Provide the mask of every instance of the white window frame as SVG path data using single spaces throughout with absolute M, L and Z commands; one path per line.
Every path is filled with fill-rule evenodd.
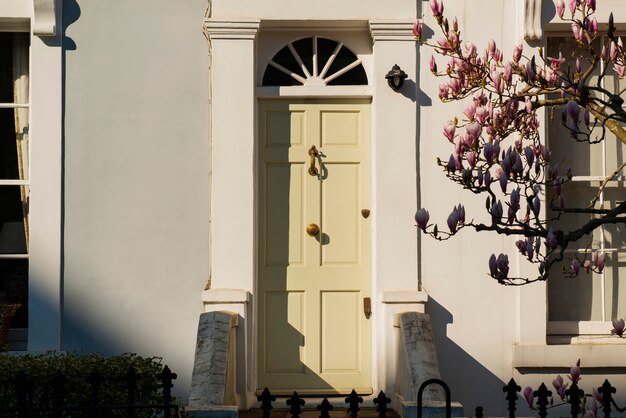
M 55 29 L 61 26 L 61 2 L 56 0 L 3 0 L 0 4 L 0 31 L 23 31 L 30 32 L 29 82 L 30 86 L 29 121 L 30 147 L 29 256 L 29 320 L 27 344 L 27 352 L 39 352 L 61 349 L 62 307 L 62 180 L 63 62 L 62 35 Z
M 548 343 L 561 344 L 573 344 L 580 343 L 587 344 L 594 341 L 606 343 L 612 326 L 611 318 L 606 317 L 605 283 L 606 269 L 600 274 L 601 300 L 601 320 L 591 320 L 551 321 L 547 318 L 546 334 Z M 602 163 L 601 161 L 602 173 L 599 175 L 573 176 L 571 181 L 592 186 L 594 182 L 600 184 L 611 173 L 607 172 L 607 145 L 605 140 L 596 146 L 601 146 Z M 592 248 L 591 252 L 600 251 L 604 253 L 617 255 L 621 251 L 626 251 L 626 248 L 612 248 L 606 247 L 604 227 L 600 226 L 599 231 L 600 248 Z M 545 38 L 571 37 L 571 33 L 562 33 L 556 32 L 550 34 Z M 584 248 L 567 249 L 566 254 L 584 253 Z M 626 175 L 618 175 L 611 181 L 626 181 Z M 545 139 L 549 136 L 548 126 L 544 123 Z M 604 192 L 602 192 L 598 201 L 600 205 L 604 202 Z M 588 280 L 598 280 L 589 274 Z M 605 63 L 601 61 L 601 71 L 604 67 Z M 607 81 L 605 77 L 603 84 Z M 548 302 L 546 297 L 546 307 Z

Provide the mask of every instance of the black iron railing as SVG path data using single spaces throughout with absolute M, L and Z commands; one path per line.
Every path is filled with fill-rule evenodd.
M 93 417 L 100 418 L 125 416 L 130 417 L 150 417 L 157 416 L 167 418 L 180 417 L 179 407 L 174 401 L 171 394 L 173 383 L 177 376 L 166 365 L 158 377 L 161 390 L 160 402 L 143 403 L 138 400 L 138 383 L 141 378 L 134 368 L 130 367 L 123 377 L 126 394 L 126 399 L 124 403 L 116 404 L 102 402 L 102 392 L 108 389 L 107 382 L 102 375 L 95 370 L 85 377 L 88 387 L 88 402 L 81 404 L 76 404 L 68 401 L 66 390 L 68 379 L 58 370 L 49 384 L 49 402 L 35 401 L 38 397 L 34 388 L 36 382 L 21 371 L 14 380 L 12 390 L 15 400 L 11 405 L 0 405 L 0 417 L 15 417 L 20 418 L 43 417 L 59 418 L 64 417 Z
M 597 406 L 596 416 L 600 417 L 609 418 L 614 411 L 621 413 L 625 412 L 626 408 L 622 408 L 617 405 L 613 397 L 617 390 L 606 379 L 602 385 L 592 394 L 587 394 L 579 388 L 576 382 L 572 382 L 571 386 L 563 392 L 563 396 L 558 395 L 559 399 L 554 398 L 552 392 L 542 383 L 537 390 L 532 392 L 532 399 L 521 400 L 527 402 L 530 409 L 536 411 L 538 418 L 548 418 L 548 411 L 554 408 L 568 406 L 571 418 L 578 418 L 591 409 L 590 404 L 595 402 Z M 422 396 L 426 387 L 433 384 L 441 386 L 445 393 L 445 418 L 451 418 L 452 414 L 450 389 L 446 383 L 439 379 L 430 379 L 422 383 L 417 393 L 417 418 L 423 417 L 423 405 Z M 522 389 L 512 378 L 503 388 L 507 405 L 508 418 L 515 418 Z M 261 404 L 262 418 L 271 418 L 271 411 L 276 398 L 266 387 L 260 396 L 256 397 Z M 299 418 L 306 401 L 294 391 L 291 397 L 285 400 L 292 418 Z M 351 394 L 345 398 L 348 412 L 351 418 L 358 418 L 359 405 L 363 403 L 363 399 L 353 390 Z M 381 391 L 374 401 L 380 418 L 385 418 L 389 410 L 388 406 L 391 400 Z M 328 418 L 333 407 L 325 397 L 317 409 L 320 413 L 320 418 Z M 481 418 L 485 416 L 483 407 L 478 405 L 475 409 L 475 418 Z M 563 416 L 561 409 L 556 416 Z
M 261 403 L 262 414 L 263 418 L 270 418 L 273 407 L 273 403 L 276 402 L 276 396 L 271 394 L 268 388 L 265 388 L 261 395 L 257 396 L 257 400 Z M 291 418 L 299 418 L 306 401 L 295 391 L 285 402 L 290 411 Z M 351 394 L 344 399 L 347 406 L 347 410 L 351 418 L 358 418 L 359 405 L 363 403 L 363 398 L 357 394 L 355 390 L 352 390 Z M 382 390 L 379 395 L 373 400 L 380 418 L 385 418 L 387 413 L 390 411 L 387 405 L 392 401 L 386 396 Z M 315 408 L 320 412 L 320 418 L 326 418 L 330 417 L 330 413 L 333 409 L 333 406 L 325 396 L 320 405 Z

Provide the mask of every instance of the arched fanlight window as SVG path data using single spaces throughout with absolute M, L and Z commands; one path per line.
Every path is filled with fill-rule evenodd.
M 368 83 L 365 70 L 360 59 L 341 42 L 315 36 L 289 43 L 274 55 L 270 61 L 264 73 L 262 86 L 290 86 L 297 85 L 314 86 L 337 85 L 367 85 Z

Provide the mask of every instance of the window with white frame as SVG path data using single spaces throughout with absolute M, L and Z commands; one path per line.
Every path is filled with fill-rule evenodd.
M 29 234 L 28 209 L 30 187 L 29 170 L 29 34 L 0 32 L 0 346 L 5 344 L 7 328 L 26 328 L 28 323 L 28 306 Z
M 611 328 L 611 320 L 626 317 L 626 233 L 623 224 L 613 225 L 608 224 L 596 229 L 593 234 L 575 243 L 576 247 L 570 247 L 561 268 L 554 268 L 548 282 L 548 335 L 608 335 Z M 567 207 L 588 207 L 594 200 L 596 208 L 610 209 L 626 199 L 626 172 L 624 165 L 626 158 L 626 146 L 607 130 L 605 140 L 595 144 L 570 141 L 568 132 L 561 124 L 560 111 L 553 112 L 549 109 L 547 117 L 550 147 L 552 151 L 551 162 L 564 169 L 569 166 L 573 175 L 571 182 L 562 190 Z M 602 273 L 586 272 L 583 267 L 578 276 L 572 278 L 570 263 L 577 254 L 580 260 L 585 252 L 588 256 L 593 253 L 604 254 L 605 267 Z M 572 37 L 552 37 L 548 39 L 548 56 L 558 57 L 559 51 L 572 62 L 571 68 L 573 72 L 572 51 L 578 50 Z M 620 80 L 612 68 L 607 68 L 605 75 L 600 82 L 607 91 L 623 92 L 626 87 L 626 80 Z M 569 225 L 580 225 L 594 215 L 579 213 L 566 215 L 552 224 L 557 228 L 569 229 Z M 597 83 L 600 75 L 605 69 L 602 62 L 591 83 Z M 594 47 L 600 48 L 600 39 Z M 548 190 L 548 202 L 552 196 Z

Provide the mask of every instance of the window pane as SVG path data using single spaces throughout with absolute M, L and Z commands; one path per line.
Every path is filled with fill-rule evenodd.
M 28 299 L 28 259 L 0 259 L 0 304 L 22 304 L 21 308 L 17 311 L 16 315 L 11 325 L 12 328 L 26 328 L 28 321 L 27 315 L 28 311 L 27 307 Z
M 29 177 L 29 146 L 28 123 L 28 108 L 17 108 L 15 109 L 0 109 L 0 180 L 27 180 Z
M 572 181 L 563 186 L 562 191 L 565 203 L 565 207 L 587 207 L 597 192 L 597 187 L 592 187 L 590 182 L 584 181 Z M 573 213 L 562 215 L 560 219 L 553 221 L 550 225 L 555 229 L 559 229 L 568 232 L 583 225 L 593 217 L 589 214 L 579 213 Z M 570 249 L 581 249 L 587 247 L 591 239 L 589 236 L 585 236 L 575 243 L 571 244 Z M 593 242 L 592 246 L 595 248 L 600 248 L 600 230 L 596 229 L 593 234 Z M 553 189 L 549 189 L 548 198 L 548 203 L 552 198 L 554 194 Z M 554 212 L 549 210 L 548 214 L 551 219 L 555 214 Z
M 618 224 L 608 224 L 604 226 L 605 240 L 605 246 L 608 248 L 613 248 L 622 249 L 626 248 L 626 226 L 622 223 Z M 621 181 L 622 182 L 608 182 L 603 194 L 604 198 L 604 203 L 603 207 L 607 209 L 614 209 L 621 201 L 626 200 L 625 182 Z
M 570 270 L 571 259 L 567 259 L 558 265 L 554 266 L 551 275 L 548 280 L 549 286 L 548 285 L 549 321 L 555 321 L 602 320 L 601 289 L 601 276 L 593 273 L 586 273 L 581 268 L 581 273 L 576 277 L 566 277 Z
M 0 33 L 0 102 L 5 103 L 13 103 L 13 34 L 9 33 Z
M 607 319 L 626 318 L 626 280 L 619 280 L 619 277 L 626 278 L 626 251 L 620 251 L 616 253 L 609 253 L 605 254 L 605 279 L 606 315 Z
M 27 253 L 27 228 L 24 221 L 24 213 L 27 209 L 28 195 L 28 188 L 24 186 L 0 186 L 0 254 L 23 254 Z M 22 202 L 24 193 L 24 205 Z

